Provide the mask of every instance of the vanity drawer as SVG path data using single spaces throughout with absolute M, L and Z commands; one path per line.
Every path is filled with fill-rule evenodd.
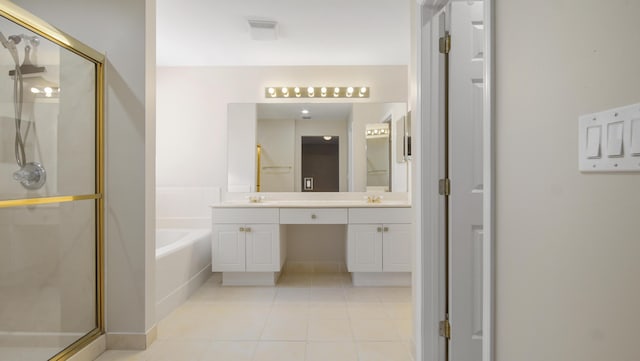
M 408 208 L 349 208 L 349 224 L 363 224 L 384 223 L 393 224 L 391 223 L 405 224 L 412 223 L 413 216 L 411 208 L 407 207 Z
M 280 224 L 348 224 L 348 214 L 347 209 L 341 208 L 280 208 Z
M 235 224 L 258 223 L 279 223 L 279 214 L 277 208 L 260 208 L 244 207 L 242 208 L 213 208 L 212 214 L 213 216 L 213 223 L 218 224 L 231 223 Z

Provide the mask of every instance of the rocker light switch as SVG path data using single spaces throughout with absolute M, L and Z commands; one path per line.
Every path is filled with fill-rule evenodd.
M 587 128 L 586 153 L 587 158 L 592 159 L 596 159 L 601 157 L 601 126 L 592 126 Z
M 608 157 L 623 157 L 623 138 L 624 122 L 616 122 L 614 123 L 609 123 L 607 126 L 607 153 Z
M 305 177 L 304 180 L 304 185 L 303 189 L 306 190 L 313 190 L 313 177 Z
M 584 173 L 603 172 L 640 172 L 640 103 L 638 103 L 593 113 L 580 115 L 578 119 L 578 162 L 579 170 Z
M 633 156 L 640 156 L 640 119 L 633 119 L 631 122 L 631 151 L 630 151 Z

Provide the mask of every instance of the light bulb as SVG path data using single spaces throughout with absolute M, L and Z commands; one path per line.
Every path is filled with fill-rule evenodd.
M 300 97 L 301 95 L 300 89 L 299 87 L 295 87 L 294 90 L 294 94 L 295 92 L 296 97 Z
M 303 114 L 309 114 L 309 110 L 308 109 L 304 109 L 300 112 Z
M 308 96 L 310 97 L 314 97 L 314 88 L 312 87 L 308 87 L 307 90 Z
M 40 93 L 40 90 L 37 88 L 33 87 L 29 90 L 33 93 L 36 94 Z
M 361 87 L 359 91 L 359 96 L 362 97 L 366 94 L 367 90 L 367 88 L 365 87 Z
M 347 90 L 346 95 L 347 97 L 351 97 L 353 93 L 354 90 L 353 87 L 348 87 Z
M 340 92 L 340 88 L 336 87 L 334 89 L 334 94 L 333 92 L 334 97 L 338 97 Z
M 321 90 L 321 95 L 322 97 L 326 97 L 327 93 L 327 89 L 326 87 L 322 87 Z
M 330 141 L 332 138 L 332 136 L 323 136 L 323 139 L 327 141 Z

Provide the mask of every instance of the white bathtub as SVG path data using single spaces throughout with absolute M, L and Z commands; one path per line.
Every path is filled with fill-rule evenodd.
M 199 288 L 211 275 L 211 229 L 156 229 L 156 320 L 159 321 L 189 298 L 193 292 Z

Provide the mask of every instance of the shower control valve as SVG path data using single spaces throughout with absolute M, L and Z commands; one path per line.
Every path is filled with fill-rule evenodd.
M 23 187 L 29 190 L 36 190 L 41 188 L 45 184 L 46 180 L 46 172 L 44 168 L 40 163 L 36 162 L 31 162 L 26 164 L 20 169 L 13 173 L 13 179 L 21 183 Z

